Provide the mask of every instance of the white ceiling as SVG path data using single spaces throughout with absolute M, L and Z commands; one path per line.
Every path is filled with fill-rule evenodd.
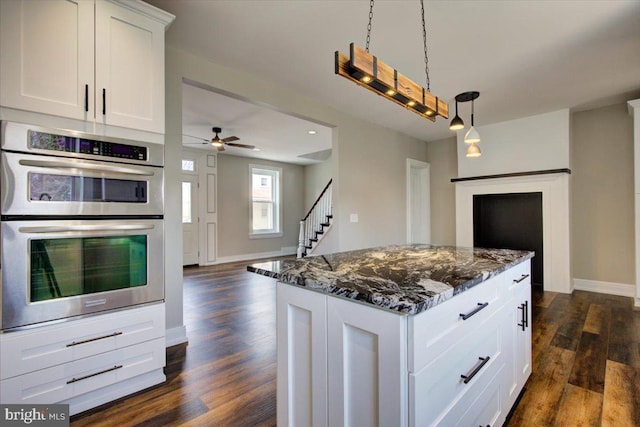
M 240 140 L 234 143 L 253 145 L 261 151 L 225 146 L 225 151 L 221 153 L 304 165 L 319 162 L 310 157 L 301 157 L 320 152 L 324 152 L 331 149 L 331 128 L 237 98 L 214 92 L 210 89 L 183 83 L 183 145 L 197 149 L 217 150 L 202 140 L 210 140 L 213 136 L 212 127 L 221 127 L 220 139 L 236 135 Z M 315 134 L 308 133 L 315 130 Z
M 640 0 L 499 1 L 427 1 L 425 3 L 431 92 L 450 102 L 450 111 L 454 111 L 453 97 L 460 92 L 477 89 L 481 94 L 475 105 L 476 125 L 484 125 L 566 108 L 585 109 L 640 97 Z M 147 0 L 153 4 L 178 16 L 167 32 L 168 44 L 208 58 L 213 62 L 248 72 L 311 97 L 324 104 L 424 140 L 435 140 L 451 136 L 446 119 L 432 123 L 334 74 L 334 50 L 347 53 L 350 41 L 364 47 L 369 8 L 369 1 L 283 0 L 237 0 L 203 1 Z M 419 0 L 381 1 L 375 2 L 370 52 L 420 84 L 426 86 Z M 246 111 L 222 98 L 211 98 L 211 107 L 204 105 L 205 97 L 192 100 L 185 97 L 185 130 L 197 136 L 210 137 L 197 129 L 201 122 L 227 127 L 221 136 L 237 135 L 246 143 L 267 147 L 276 130 L 289 127 L 274 117 L 261 120 L 255 105 L 246 104 Z M 460 114 L 468 125 L 470 105 L 460 104 Z M 257 123 L 253 129 L 249 123 L 252 117 Z

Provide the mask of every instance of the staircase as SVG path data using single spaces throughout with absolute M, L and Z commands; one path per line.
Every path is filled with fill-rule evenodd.
M 324 236 L 332 224 L 332 178 L 327 184 L 307 214 L 300 222 L 299 242 L 297 252 L 297 257 L 301 258 L 310 254 L 318 243 Z

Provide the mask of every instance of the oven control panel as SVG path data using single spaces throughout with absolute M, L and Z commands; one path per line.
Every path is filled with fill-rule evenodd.
M 147 147 L 104 141 L 94 140 L 29 130 L 29 147 L 33 149 L 94 155 L 96 156 L 143 161 L 148 159 Z

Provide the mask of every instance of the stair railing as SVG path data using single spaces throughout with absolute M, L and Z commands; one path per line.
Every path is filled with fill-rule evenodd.
M 323 233 L 326 226 L 327 228 L 332 217 L 332 180 L 331 178 L 316 200 L 307 214 L 300 222 L 299 240 L 298 242 L 297 257 L 301 258 L 306 255 L 308 249 L 313 248 L 313 243 L 318 241 L 319 238 Z

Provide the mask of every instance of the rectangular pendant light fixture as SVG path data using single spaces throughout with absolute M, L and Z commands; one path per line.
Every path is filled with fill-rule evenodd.
M 350 58 L 338 51 L 335 52 L 335 73 L 340 75 L 373 92 L 400 105 L 417 114 L 434 122 L 438 116 L 448 119 L 448 104 L 442 100 L 380 60 L 352 42 L 350 48 Z

